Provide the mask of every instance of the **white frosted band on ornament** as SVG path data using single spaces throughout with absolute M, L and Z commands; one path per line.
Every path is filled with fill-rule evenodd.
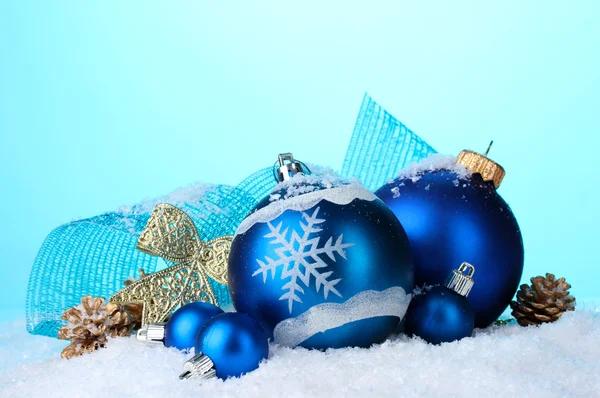
M 258 223 L 266 223 L 275 219 L 287 210 L 302 211 L 308 210 L 323 200 L 340 205 L 346 205 L 356 199 L 371 201 L 378 199 L 375 195 L 359 184 L 351 184 L 343 187 L 327 189 L 304 194 L 284 200 L 280 200 L 272 202 L 267 206 L 249 215 L 240 225 L 235 233 L 235 236 L 246 233 L 252 226 Z
M 411 299 L 411 294 L 407 294 L 402 287 L 392 287 L 382 291 L 368 290 L 358 293 L 343 303 L 325 303 L 314 306 L 297 317 L 284 320 L 277 324 L 274 330 L 274 342 L 287 347 L 295 347 L 314 335 L 343 325 L 351 322 L 381 316 L 396 316 L 402 319 L 405 314 Z

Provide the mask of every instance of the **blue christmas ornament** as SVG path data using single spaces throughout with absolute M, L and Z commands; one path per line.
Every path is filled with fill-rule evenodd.
M 198 333 L 212 317 L 223 313 L 223 310 L 212 304 L 204 302 L 195 302 L 183 306 L 173 313 L 166 324 L 165 331 L 164 345 L 168 347 L 174 347 L 181 350 L 188 349 L 194 347 Z
M 483 155 L 464 150 L 456 161 L 435 155 L 402 172 L 400 177 L 377 190 L 375 194 L 388 205 L 401 222 L 409 238 L 414 257 L 416 286 L 442 284 L 455 265 L 465 261 L 478 265 L 478 283 L 468 297 L 475 313 L 475 326 L 481 328 L 487 327 L 499 317 L 510 302 L 518 287 L 523 272 L 524 251 L 522 238 L 518 223 L 509 206 L 496 191 L 504 175 L 504 169 Z
M 180 379 L 207 379 L 215 376 L 222 379 L 241 376 L 258 368 L 260 362 L 268 357 L 268 340 L 266 334 L 257 322 L 247 315 L 240 313 L 224 313 L 213 318 L 209 321 L 197 336 L 195 348 L 196 355 L 184 364 L 183 372 Z
M 445 285 L 432 287 L 429 291 L 414 297 L 409 306 L 405 319 L 404 332 L 410 336 L 417 336 L 432 344 L 439 344 L 445 342 L 450 342 L 471 336 L 474 328 L 474 314 L 467 297 L 474 283 L 472 277 L 475 269 L 471 264 L 463 263 L 458 270 L 453 271 Z M 469 269 L 468 276 L 462 273 Z
M 287 153 L 280 156 L 280 167 L 277 174 L 281 182 L 269 197 L 258 205 L 255 211 L 242 222 L 233 240 L 229 257 L 228 280 L 233 303 L 237 311 L 248 314 L 258 321 L 275 343 L 291 347 L 300 346 L 319 349 L 353 346 L 366 347 L 383 340 L 393 331 L 405 314 L 414 284 L 412 263 L 408 239 L 401 225 L 386 205 L 361 185 L 332 176 L 307 175 L 307 170 Z
M 217 315 L 222 314 L 223 310 L 212 304 L 204 302 L 193 302 L 183 306 L 173 313 L 166 324 L 152 324 L 146 325 L 139 330 L 137 334 L 137 340 L 145 342 L 161 342 L 168 347 L 174 347 L 180 350 L 188 350 L 195 346 L 197 335 L 210 319 Z

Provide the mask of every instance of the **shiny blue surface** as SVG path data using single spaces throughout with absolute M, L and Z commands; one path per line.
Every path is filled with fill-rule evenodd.
M 523 242 L 519 226 L 509 206 L 498 194 L 491 183 L 483 182 L 479 174 L 475 174 L 468 180 L 460 180 L 455 173 L 448 171 L 428 172 L 415 182 L 409 179 L 397 180 L 383 186 L 375 193 L 389 206 L 400 221 L 409 237 L 414 256 L 415 268 L 415 282 L 416 286 L 442 284 L 453 269 L 465 261 L 474 265 L 476 269 L 474 276 L 475 284 L 468 298 L 474 310 L 476 327 L 487 327 L 497 319 L 508 305 L 517 290 L 523 270 L 524 254 Z M 400 196 L 395 198 L 391 189 L 399 187 Z
M 238 377 L 258 368 L 260 361 L 267 358 L 269 350 L 267 337 L 264 331 L 256 321 L 247 315 L 240 313 L 224 313 L 211 318 L 198 335 L 195 347 L 195 353 L 201 352 L 212 360 L 215 366 L 217 377 L 224 379 L 231 377 Z
M 165 326 L 165 333 L 164 344 L 168 347 L 174 347 L 181 350 L 188 350 L 194 347 L 198 333 L 206 324 L 211 318 L 224 312 L 220 308 L 212 304 L 203 302 L 195 302 L 183 306 L 173 313 Z
M 233 301 L 237 310 L 248 314 L 257 320 L 272 338 L 274 327 L 284 319 L 298 316 L 315 305 L 327 302 L 341 303 L 360 292 L 367 290 L 381 291 L 394 286 L 399 286 L 410 292 L 414 286 L 413 270 L 408 239 L 401 225 L 386 205 L 379 200 L 367 201 L 357 199 L 346 205 L 339 205 L 323 200 L 304 213 L 311 214 L 318 207 L 318 217 L 326 221 L 319 225 L 322 246 L 331 236 L 334 242 L 343 234 L 343 242 L 356 244 L 346 249 L 346 259 L 336 254 L 334 260 L 325 255 L 319 257 L 328 264 L 323 272 L 333 271 L 329 279 L 342 279 L 336 286 L 342 297 L 329 293 L 325 299 L 322 290 L 317 291 L 313 277 L 308 286 L 302 285 L 301 302 L 294 302 L 291 314 L 286 300 L 279 300 L 284 292 L 283 287 L 290 279 L 281 279 L 282 267 L 277 268 L 273 278 L 270 273 L 265 283 L 261 275 L 252 276 L 259 267 L 257 261 L 269 257 L 277 260 L 276 245 L 270 244 L 273 239 L 263 237 L 271 231 L 266 223 L 257 223 L 243 235 L 239 235 L 233 240 L 229 261 L 229 285 Z M 303 347 L 321 349 L 354 346 L 364 347 L 384 340 L 393 330 L 399 322 L 398 317 L 387 316 L 366 319 L 348 323 L 342 326 L 315 334 L 301 343 Z M 272 226 L 283 222 L 282 230 L 288 228 L 302 234 L 300 222 L 303 218 L 302 212 L 288 210 L 271 222 Z
M 467 298 L 443 286 L 435 286 L 428 292 L 414 297 L 409 306 L 405 319 L 405 334 L 418 336 L 430 343 L 437 344 L 458 340 L 471 336 L 474 328 L 474 314 Z

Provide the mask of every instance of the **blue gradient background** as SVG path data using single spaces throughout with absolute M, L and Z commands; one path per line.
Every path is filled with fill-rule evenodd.
M 595 254 L 598 220 L 598 175 L 595 158 L 598 141 L 600 2 L 510 1 L 494 4 L 472 1 L 398 3 L 394 1 L 342 2 L 260 2 L 252 1 L 104 2 L 4 0 L 0 1 L 0 229 L 2 285 L 0 292 L 0 317 L 22 317 L 29 269 L 46 234 L 60 223 L 97 214 L 198 181 L 235 184 L 255 170 L 271 164 L 278 152 L 290 151 L 303 160 L 340 168 L 364 91 L 441 152 L 455 154 L 465 148 L 483 151 L 490 139 L 496 140 L 491 156 L 506 168 L 507 176 L 500 191 L 514 211 L 522 227 L 526 249 L 525 278 L 548 271 L 568 277 L 578 298 L 596 300 L 600 272 Z

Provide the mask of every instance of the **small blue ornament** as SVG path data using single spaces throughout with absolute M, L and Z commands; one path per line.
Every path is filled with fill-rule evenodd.
M 269 350 L 267 337 L 264 331 L 256 321 L 247 315 L 240 313 L 225 313 L 210 319 L 197 337 L 195 348 L 197 354 L 191 359 L 185 363 L 180 379 L 207 379 L 215 376 L 221 379 L 226 379 L 230 377 L 237 377 L 257 369 L 260 362 L 268 357 Z
M 455 341 L 472 335 L 474 327 L 474 313 L 466 297 L 474 283 L 472 278 L 475 268 L 467 263 L 463 263 L 458 270 L 454 270 L 446 284 L 441 286 L 435 286 L 425 293 L 415 296 L 411 302 L 407 311 L 404 328 L 406 335 L 420 337 L 429 343 L 436 344 Z M 469 269 L 469 275 L 463 275 L 463 272 Z
M 415 173 L 403 172 L 404 175 L 382 187 L 374 193 L 389 206 L 402 224 L 409 238 L 414 257 L 416 286 L 442 284 L 455 265 L 465 261 L 478 265 L 478 283 L 468 297 L 475 313 L 475 327 L 485 328 L 494 322 L 506 308 L 517 291 L 523 271 L 524 251 L 522 236 L 518 223 L 509 206 L 496 191 L 505 173 L 499 165 L 482 155 L 469 151 L 463 151 L 457 160 L 458 164 L 447 158 L 430 158 L 417 165 Z
M 200 331 L 210 319 L 217 315 L 222 314 L 223 310 L 213 304 L 204 302 L 193 302 L 183 306 L 173 313 L 166 324 L 152 324 L 146 325 L 139 330 L 137 336 L 138 340 L 151 343 L 157 342 L 161 342 L 168 347 L 174 347 L 180 350 L 189 350 L 195 345 L 197 336 Z
M 204 302 L 195 302 L 183 306 L 173 313 L 166 324 L 164 343 L 166 347 L 174 347 L 181 350 L 191 349 L 195 344 L 197 335 L 200 331 L 212 317 L 223 313 L 223 310 L 213 304 Z
M 233 302 L 237 311 L 248 314 L 258 321 L 275 343 L 290 347 L 300 346 L 317 349 L 338 348 L 350 346 L 366 347 L 384 340 L 395 328 L 406 312 L 414 282 L 412 262 L 408 239 L 401 224 L 385 204 L 361 185 L 332 176 L 307 175 L 307 171 L 288 154 L 280 156 L 280 168 L 277 174 L 281 182 L 270 197 L 259 204 L 254 212 L 243 221 L 233 239 L 229 258 L 228 279 Z

